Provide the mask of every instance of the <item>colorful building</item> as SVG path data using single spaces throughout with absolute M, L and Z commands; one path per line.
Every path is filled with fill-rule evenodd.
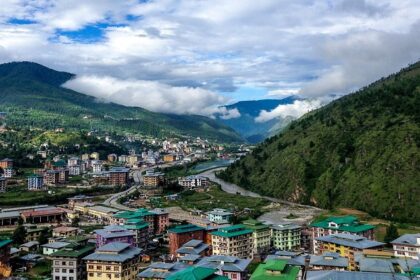
M 301 226 L 293 224 L 283 224 L 281 225 L 271 226 L 273 246 L 275 249 L 289 251 L 296 250 L 300 249 L 301 245 Z
M 123 227 L 128 230 L 133 232 L 135 234 L 134 238 L 135 245 L 140 248 L 145 249 L 147 248 L 149 237 L 149 224 L 143 220 L 141 219 L 130 219 L 125 222 L 125 224 L 121 227 Z
M 189 267 L 189 266 L 183 263 L 177 262 L 173 263 L 155 262 L 150 265 L 144 270 L 137 275 L 137 279 L 140 280 L 160 280 L 167 279 L 167 277 L 176 273 Z
M 146 171 L 146 173 L 143 177 L 143 185 L 146 187 L 157 187 L 163 185 L 165 180 L 164 173 L 160 172 Z
M 254 243 L 252 235 L 253 235 L 253 231 L 248 229 L 242 225 L 235 225 L 227 227 L 221 228 L 211 233 L 212 239 L 212 244 L 213 254 L 218 255 L 222 255 L 233 256 L 241 258 L 252 258 L 253 256 Z
M 156 208 L 150 211 L 155 214 L 154 221 L 154 233 L 156 234 L 160 234 L 164 233 L 169 226 L 170 224 L 169 217 L 169 213 L 166 209 L 162 208 Z
M 126 223 L 127 220 L 132 219 L 141 219 L 148 223 L 149 225 L 149 231 L 150 235 L 155 234 L 155 223 L 157 223 L 158 222 L 154 221 L 160 217 L 157 217 L 155 213 L 144 208 L 140 208 L 134 211 L 122 211 L 117 213 L 113 215 L 112 219 L 112 223 L 121 225 Z M 167 220 L 168 224 L 169 222 L 169 217 Z M 160 222 L 159 225 L 160 227 Z
M 197 240 L 193 239 L 184 244 L 177 250 L 176 251 L 176 255 L 178 259 L 187 255 L 191 255 L 204 256 L 209 255 L 209 245 L 205 244 L 202 240 Z
M 271 229 L 266 225 L 261 222 L 254 219 L 250 219 L 246 220 L 242 223 L 245 227 L 253 232 L 254 254 L 259 254 L 267 252 L 270 248 L 271 244 Z
M 171 275 L 165 279 L 170 280 L 222 280 L 230 280 L 227 277 L 216 274 L 217 270 L 218 269 L 214 269 L 202 267 L 197 267 L 191 266 L 172 275 Z
M 109 243 L 118 242 L 126 243 L 132 245 L 130 246 L 135 246 L 135 233 L 121 226 L 113 225 L 108 225 L 110 226 L 106 226 L 102 229 L 96 230 L 94 231 L 96 235 L 96 247 L 98 248 L 103 246 Z
M 189 224 L 181 225 L 168 229 L 169 245 L 169 251 L 172 255 L 176 256 L 176 251 L 189 241 L 194 240 L 199 240 L 204 241 L 205 233 L 205 229 L 201 227 L 195 225 Z
M 35 174 L 31 174 L 27 179 L 27 189 L 30 191 L 45 190 L 43 177 L 39 175 Z
M 287 261 L 283 260 L 269 260 L 259 265 L 251 276 L 249 280 L 294 280 L 298 278 L 299 273 L 300 269 L 298 266 L 294 266 L 287 264 Z

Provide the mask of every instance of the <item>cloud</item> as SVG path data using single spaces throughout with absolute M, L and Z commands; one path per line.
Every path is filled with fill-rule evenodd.
M 103 101 L 116 103 L 129 106 L 141 107 L 156 112 L 180 114 L 196 114 L 210 116 L 217 114 L 226 119 L 237 117 L 239 112 L 218 107 L 218 105 L 226 103 L 228 99 L 210 91 L 201 88 L 181 87 L 176 87 L 153 81 L 149 81 L 129 79 L 124 80 L 108 76 L 98 76 L 86 75 L 77 77 L 65 83 L 63 87 L 67 88 L 93 96 Z
M 320 99 L 314 100 L 295 100 L 292 104 L 288 104 L 280 105 L 271 111 L 262 110 L 259 115 L 259 116 L 255 118 L 255 122 L 266 122 L 273 119 L 278 118 L 284 118 L 289 117 L 298 118 L 308 112 L 320 107 L 322 103 Z
M 230 119 L 239 118 L 241 115 L 238 109 L 237 108 L 229 109 L 225 108 L 227 107 L 219 107 L 220 110 L 219 115 L 220 113 L 220 118 L 226 120 Z

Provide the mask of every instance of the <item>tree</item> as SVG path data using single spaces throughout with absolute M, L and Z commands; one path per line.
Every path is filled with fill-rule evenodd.
M 50 237 L 50 233 L 48 228 L 43 228 L 43 230 L 41 231 L 39 236 L 38 239 L 39 244 L 44 244 L 48 243 L 48 238 Z
M 398 230 L 396 226 L 392 223 L 387 227 L 385 238 L 384 236 L 384 241 L 385 243 L 389 243 L 394 240 L 398 238 L 399 236 Z
M 75 217 L 72 221 L 71 224 L 72 227 L 78 227 L 79 225 L 80 220 L 79 217 Z
M 26 230 L 24 226 L 19 224 L 13 233 L 13 234 L 12 238 L 15 244 L 23 244 L 25 241 L 26 234 Z

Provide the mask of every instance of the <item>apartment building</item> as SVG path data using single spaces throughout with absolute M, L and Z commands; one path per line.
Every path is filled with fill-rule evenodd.
M 103 246 L 109 243 L 117 242 L 121 242 L 132 245 L 133 247 L 135 244 L 135 238 L 134 240 L 135 233 L 121 226 L 115 225 L 108 225 L 110 226 L 106 226 L 102 229 L 96 230 L 94 231 L 96 235 L 96 247 L 98 248 Z
M 176 251 L 188 242 L 194 239 L 203 241 L 205 236 L 205 229 L 201 227 L 195 225 L 189 224 L 181 225 L 168 229 L 169 245 L 169 251 L 171 255 L 176 255 Z
M 146 171 L 146 173 L 143 177 L 143 185 L 147 187 L 157 187 L 162 185 L 163 183 L 164 185 L 165 178 L 164 176 L 165 174 L 161 172 Z
M 288 251 L 300 249 L 301 245 L 301 226 L 293 224 L 284 224 L 280 225 L 271 226 L 273 247 L 276 249 L 281 250 Z
M 213 256 L 204 257 L 195 265 L 198 267 L 204 267 L 208 268 L 217 269 L 217 274 L 220 275 L 225 276 L 229 279 L 241 280 L 248 279 L 247 275 L 248 273 L 248 267 L 252 260 L 250 259 L 242 259 L 235 257 L 231 256 L 215 255 L 211 255 Z
M 13 159 L 7 158 L 0 160 L 0 168 L 4 169 L 7 168 L 13 168 Z
M 233 215 L 233 213 L 224 209 L 218 208 L 216 208 L 211 211 L 207 212 L 207 219 L 211 222 L 219 225 L 222 224 L 229 224 L 232 219 Z
M 129 168 L 119 167 L 114 167 L 109 170 L 109 183 L 110 185 L 123 186 L 128 184 L 129 182 L 129 173 L 130 169 Z
M 198 188 L 203 188 L 208 186 L 210 181 L 209 180 L 208 178 L 203 176 L 193 175 L 194 176 L 182 177 L 178 178 L 178 184 L 183 187 L 192 190 L 194 190 Z
M 211 233 L 213 254 L 217 255 L 221 255 L 234 256 L 240 258 L 253 258 L 253 252 L 254 244 L 252 235 L 253 231 L 248 229 L 242 225 L 232 225 L 234 226 L 225 227 Z
M 43 176 L 42 176 L 35 174 L 31 174 L 27 179 L 27 189 L 30 191 L 45 190 Z
M 134 240 L 135 246 L 139 247 L 144 249 L 147 248 L 148 243 L 150 234 L 149 233 L 149 224 L 143 220 L 141 219 L 130 219 L 126 221 L 122 227 L 134 233 Z
M 270 249 L 271 243 L 271 231 L 270 227 L 266 225 L 261 222 L 254 219 L 250 219 L 246 220 L 242 223 L 247 229 L 252 230 L 253 242 L 253 254 L 261 254 L 266 252 Z
M 417 260 L 419 260 L 420 256 L 420 233 L 416 233 L 418 234 L 405 234 L 394 240 L 391 243 L 393 247 L 394 255 L 397 257 L 405 257 Z
M 96 248 L 92 245 L 87 245 L 73 244 L 68 246 L 49 255 L 52 262 L 52 280 L 83 280 L 87 278 L 86 269 L 86 262 L 82 259 L 86 256 L 92 253 Z

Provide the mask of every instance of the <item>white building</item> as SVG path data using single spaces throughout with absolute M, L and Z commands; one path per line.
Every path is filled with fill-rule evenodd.
M 66 165 L 71 166 L 75 166 L 80 164 L 80 159 L 77 157 L 72 157 L 68 159 L 68 164 Z
M 179 178 L 178 179 L 178 184 L 183 187 L 187 188 L 191 190 L 201 187 L 207 187 L 209 183 L 209 179 L 207 177 L 201 176 L 187 176 L 189 177 Z
M 45 189 L 44 184 L 43 177 L 39 175 L 35 174 L 33 174 L 27 178 L 27 184 L 28 190 L 32 191 L 35 190 L 43 190 Z
M 420 233 L 416 233 L 418 234 L 405 234 L 394 240 L 391 243 L 393 246 L 394 255 L 397 257 L 404 257 L 413 258 L 411 259 L 419 260 L 420 254 Z
M 69 167 L 68 165 L 69 175 L 73 176 L 77 175 L 76 176 L 81 174 L 82 173 L 81 170 L 81 166 L 79 165 L 70 165 Z
M 2 175 L 6 178 L 10 178 L 13 177 L 14 173 L 14 169 L 10 167 L 2 169 L 4 170 L 4 174 Z
M 216 208 L 211 211 L 207 213 L 207 217 L 209 221 L 214 223 L 221 224 L 225 224 L 230 223 L 231 219 L 232 219 L 233 213 L 228 211 L 224 209 L 218 208 Z
M 92 167 L 93 173 L 101 173 L 102 171 L 102 165 L 103 167 L 102 161 L 98 160 L 93 160 L 92 163 Z

